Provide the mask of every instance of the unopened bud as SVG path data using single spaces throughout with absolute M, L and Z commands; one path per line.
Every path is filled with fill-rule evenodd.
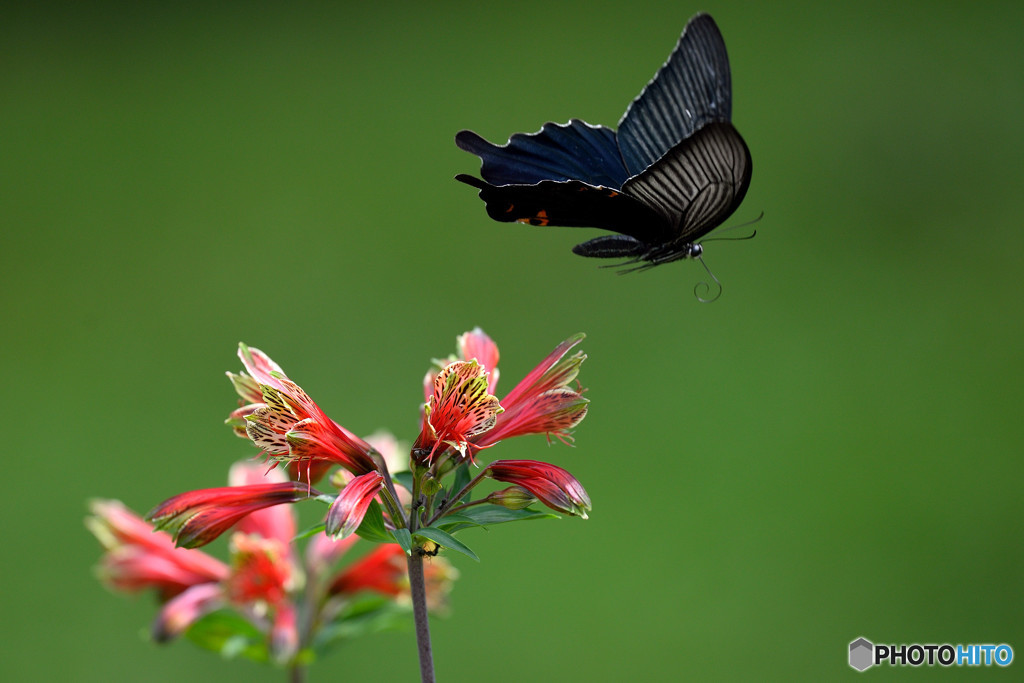
M 431 496 L 441 490 L 442 486 L 440 481 L 436 478 L 428 474 L 423 480 L 422 485 L 422 490 L 426 495 Z
M 517 486 L 512 486 L 505 489 L 493 492 L 487 496 L 486 500 L 491 503 L 515 510 L 525 509 L 530 505 L 537 501 L 536 497 L 524 488 Z

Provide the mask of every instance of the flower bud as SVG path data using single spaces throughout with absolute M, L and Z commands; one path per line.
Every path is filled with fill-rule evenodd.
M 488 502 L 514 510 L 519 510 L 524 509 L 538 500 L 538 498 L 525 489 L 519 486 L 513 486 L 502 490 L 493 492 L 485 498 Z
M 422 492 L 429 496 L 436 494 L 442 487 L 441 482 L 433 476 L 428 474 L 424 479 L 422 483 Z
M 525 460 L 499 460 L 488 466 L 487 476 L 496 480 L 519 485 L 534 495 L 545 505 L 557 511 L 586 518 L 591 506 L 590 498 L 579 482 L 568 471 L 548 463 Z

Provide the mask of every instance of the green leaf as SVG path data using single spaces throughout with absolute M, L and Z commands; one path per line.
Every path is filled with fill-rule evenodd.
M 434 527 L 426 527 L 416 530 L 415 535 L 431 540 L 446 548 L 460 552 L 479 562 L 479 558 L 469 547 L 462 543 L 446 532 Z
M 455 477 L 451 488 L 446 497 L 450 499 L 460 491 L 470 482 L 471 478 L 468 463 L 462 463 L 455 469 Z M 464 496 L 461 502 L 470 502 L 471 496 L 471 492 Z
M 442 518 L 438 523 L 447 524 L 451 516 L 458 515 L 467 519 L 473 524 L 484 526 L 508 522 L 538 519 L 559 519 L 559 516 L 550 512 L 527 509 L 517 510 L 509 509 L 498 505 L 484 504 L 461 510 Z M 463 522 L 462 518 L 453 521 Z
M 412 624 L 410 607 L 397 603 L 391 596 L 359 595 L 353 598 L 331 622 L 318 631 L 312 648 L 321 655 L 333 646 L 360 636 L 387 631 L 408 630 Z
M 392 479 L 408 491 L 412 492 L 414 477 L 412 471 L 402 471 L 404 472 L 399 472 L 392 475 Z
M 292 540 L 295 541 L 303 540 L 324 532 L 326 523 L 322 522 L 297 534 Z
M 391 534 L 395 542 L 399 544 L 405 552 L 406 555 L 410 555 L 412 551 L 412 540 L 409 530 L 405 528 L 401 528 L 391 531 Z
M 216 611 L 204 616 L 192 624 L 186 632 L 186 637 L 194 643 L 205 649 L 216 652 L 227 658 L 242 657 L 259 662 L 266 662 L 269 658 L 267 647 L 267 640 L 264 634 L 248 620 L 233 611 L 224 609 Z
M 473 526 L 482 526 L 479 522 L 461 512 L 455 512 L 446 515 L 435 523 L 438 526 L 449 525 L 458 523 Z
M 381 506 L 376 500 L 372 500 L 366 514 L 360 525 L 356 530 L 356 534 L 366 540 L 377 543 L 386 543 L 391 542 L 391 535 L 388 531 L 385 525 Z

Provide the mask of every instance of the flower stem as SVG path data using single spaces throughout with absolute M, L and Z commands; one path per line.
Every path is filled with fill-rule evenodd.
M 383 476 L 385 485 L 390 495 L 390 501 L 388 496 L 381 496 L 392 516 L 392 521 L 396 527 L 409 526 L 401 505 L 396 502 L 400 500 L 399 498 L 385 460 L 380 454 L 375 452 L 374 460 L 378 465 Z
M 470 507 L 478 505 L 491 503 L 486 497 L 477 500 L 454 507 L 449 508 L 445 510 L 444 514 L 453 513 L 458 512 Z
M 426 594 L 424 577 L 423 558 L 418 547 L 413 549 L 412 553 L 407 557 L 407 561 L 414 615 L 419 658 L 422 683 L 434 683 L 435 679 L 428 616 L 426 604 Z
M 427 526 L 431 525 L 447 513 L 471 490 L 483 480 L 491 466 L 487 466 L 473 479 L 469 482 L 458 492 L 445 502 L 427 522 Z

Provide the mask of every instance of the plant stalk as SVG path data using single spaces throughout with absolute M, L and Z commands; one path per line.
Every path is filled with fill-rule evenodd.
M 414 616 L 422 683 L 435 683 L 435 678 L 428 615 L 426 603 L 426 593 L 424 577 L 424 562 L 419 547 L 414 547 L 413 551 L 407 558 L 407 562 Z

